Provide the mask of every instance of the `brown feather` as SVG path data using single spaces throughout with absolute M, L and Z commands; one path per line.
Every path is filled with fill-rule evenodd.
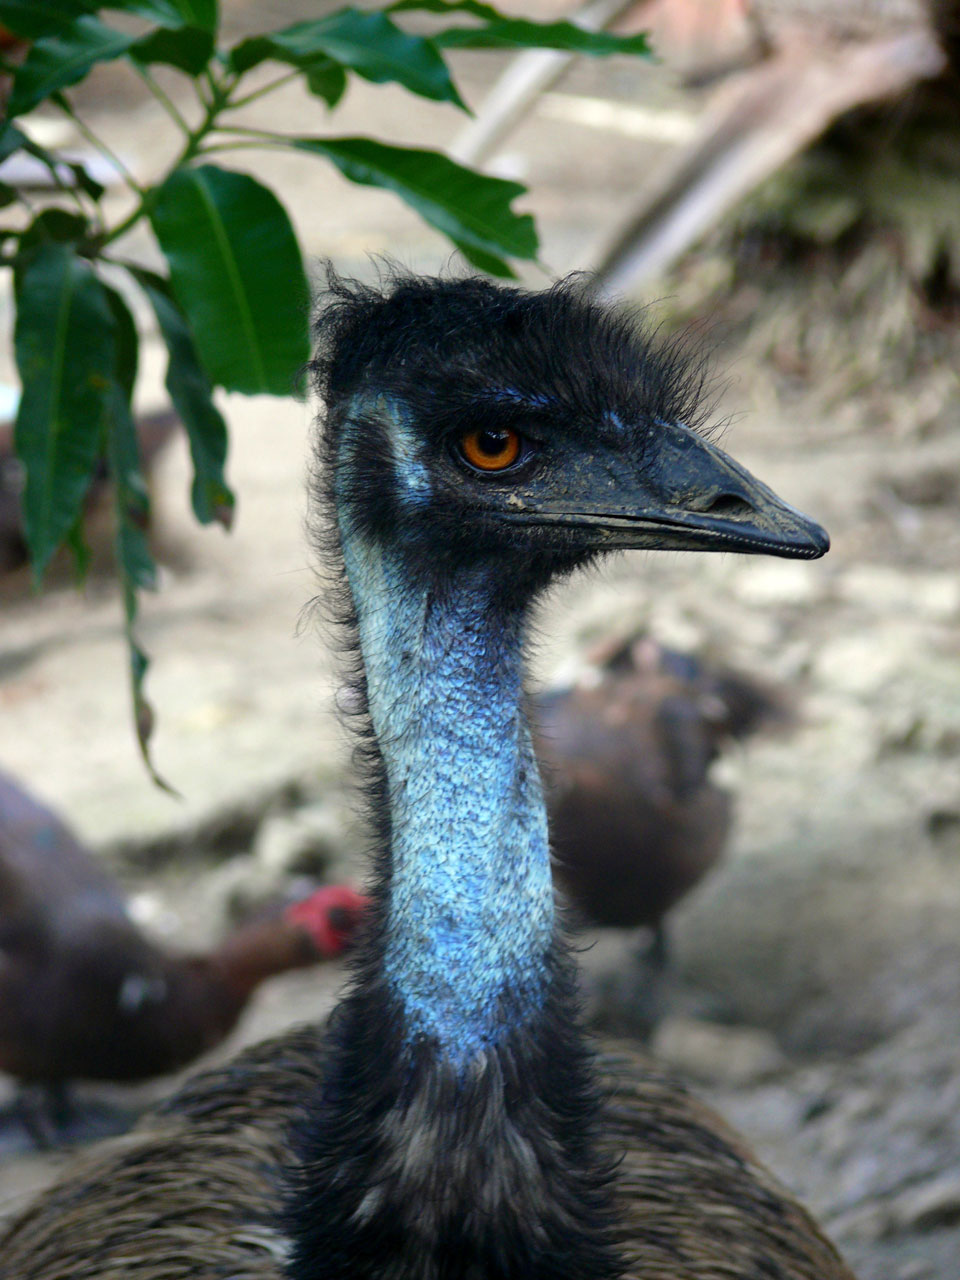
M 555 876 L 575 907 L 593 923 L 618 927 L 657 926 L 667 912 L 720 861 L 726 845 L 732 814 L 731 794 L 711 781 L 710 767 L 726 744 L 769 722 L 788 720 L 787 711 L 770 691 L 745 677 L 661 647 L 648 637 L 634 636 L 603 656 L 586 681 L 541 697 L 534 705 L 538 755 L 544 768 Z
M 199 1075 L 130 1134 L 82 1156 L 51 1190 L 14 1221 L 0 1244 L 0 1278 L 8 1280 L 282 1280 L 286 1242 L 275 1226 L 285 1173 L 294 1159 L 287 1132 L 320 1084 L 326 1060 L 323 1028 L 303 1027 L 248 1050 L 222 1068 Z M 851 1273 L 809 1215 L 718 1116 L 648 1058 L 621 1044 L 606 1042 L 599 1064 L 605 1095 L 604 1146 L 620 1162 L 616 1189 L 623 1225 L 624 1280 L 854 1280 Z

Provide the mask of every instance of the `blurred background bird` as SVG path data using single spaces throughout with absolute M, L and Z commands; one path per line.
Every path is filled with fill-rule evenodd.
M 70 1102 L 66 1087 L 73 1080 L 136 1082 L 177 1070 L 216 1046 L 230 1033 L 259 984 L 273 975 L 338 957 L 350 945 L 360 924 L 367 900 L 347 885 L 325 886 L 284 910 L 241 924 L 213 949 L 200 954 L 179 954 L 150 939 L 131 918 L 124 894 L 94 854 L 83 846 L 60 818 L 6 774 L 0 773 L 0 1069 L 35 1089 L 21 1096 L 14 1108 L 38 1142 L 85 1136 L 83 1123 Z M 108 1128 L 125 1123 L 121 1117 L 106 1119 Z
M 633 1030 L 655 1022 L 661 1013 L 663 976 L 667 963 L 665 916 L 722 860 L 731 830 L 734 802 L 730 791 L 713 780 L 710 770 L 724 748 L 764 727 L 787 724 L 791 718 L 784 699 L 754 680 L 701 658 L 665 647 L 643 633 L 600 645 L 575 683 L 542 694 L 536 701 L 537 746 L 546 782 L 555 878 L 583 924 L 643 930 Z

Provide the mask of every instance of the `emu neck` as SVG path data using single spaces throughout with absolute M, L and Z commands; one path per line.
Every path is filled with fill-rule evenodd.
M 433 1041 L 444 1058 L 462 1064 L 541 1008 L 547 981 L 547 960 L 554 928 L 545 807 L 530 735 L 522 707 L 525 608 L 499 605 L 492 571 L 476 567 L 439 584 L 407 572 L 400 556 L 349 535 L 344 538 L 345 561 L 357 611 L 371 717 L 383 762 L 389 807 L 389 870 L 385 879 L 383 977 L 404 1013 L 404 1034 L 410 1041 Z
M 204 963 L 212 978 L 244 1004 L 260 984 L 270 977 L 297 968 L 310 966 L 319 960 L 318 949 L 302 926 L 282 919 L 250 924 L 236 931 L 208 958 L 198 958 L 197 963 Z

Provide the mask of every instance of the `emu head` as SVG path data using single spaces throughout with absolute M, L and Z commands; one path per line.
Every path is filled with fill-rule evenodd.
M 428 574 L 451 573 L 483 561 L 496 561 L 526 592 L 600 552 L 625 548 L 736 551 L 805 558 L 820 557 L 830 545 L 824 529 L 785 503 L 696 429 L 702 373 L 675 348 L 658 346 L 628 313 L 600 305 L 574 280 L 536 294 L 478 279 L 439 280 L 397 276 L 381 291 L 332 281 L 332 299 L 320 317 L 321 352 L 313 368 L 328 409 L 324 443 L 340 525 L 401 554 L 411 569 Z

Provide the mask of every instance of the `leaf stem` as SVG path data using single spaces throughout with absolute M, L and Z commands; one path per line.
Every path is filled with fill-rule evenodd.
M 60 166 L 69 167 L 70 162 L 60 160 L 38 148 L 28 150 L 28 154 L 39 160 L 46 168 L 56 190 L 74 202 L 82 216 L 87 217 L 87 211 L 81 199 L 81 194 L 87 195 L 98 221 L 102 227 L 100 210 L 97 200 L 77 183 L 71 183 L 64 181 L 59 172 Z M 19 188 L 16 193 L 17 199 L 33 212 L 34 207 Z
M 257 89 L 252 91 L 245 95 L 229 102 L 229 109 L 233 110 L 244 106 L 272 92 L 279 87 L 301 77 L 304 73 L 298 68 L 278 77 Z
M 278 136 L 274 138 L 266 137 L 255 139 L 233 141 L 213 142 L 205 146 L 198 148 L 198 154 L 206 155 L 231 151 L 263 149 L 280 149 L 290 145 L 293 140 Z
M 57 190 L 73 201 L 79 212 L 86 219 L 88 215 L 88 211 L 81 198 L 81 194 L 86 194 L 91 203 L 93 211 L 101 226 L 100 208 L 96 200 L 77 183 L 70 183 L 63 180 L 58 172 L 58 168 L 61 163 L 67 168 L 70 162 L 58 161 L 55 157 L 52 164 L 48 166 L 52 181 Z
M 53 94 L 51 100 L 72 120 L 79 133 L 114 166 L 133 190 L 142 198 L 146 191 L 135 178 L 130 170 L 109 145 L 99 138 L 77 114 L 67 99 L 61 94 Z
M 197 77 L 193 82 L 193 87 L 199 101 L 205 112 L 208 111 L 211 105 L 211 101 L 204 92 L 204 81 Z
M 203 79 L 207 86 L 210 94 L 210 100 L 207 105 L 209 110 L 214 108 L 221 96 L 222 91 L 220 85 L 213 75 L 209 65 L 203 70 Z
M 203 150 L 202 141 L 215 127 L 216 116 L 224 107 L 228 90 L 226 86 L 217 83 L 208 70 L 205 74 L 211 89 L 212 97 L 209 102 L 200 95 L 204 106 L 204 115 L 195 129 L 186 128 L 186 138 L 182 151 L 171 166 L 169 172 L 186 164 Z M 146 213 L 153 195 L 152 189 L 139 189 L 140 201 L 127 217 L 107 234 L 101 242 L 101 248 L 119 239 Z
M 296 136 L 284 134 L 274 131 L 230 124 L 224 124 L 217 127 L 219 133 L 240 135 L 248 141 L 248 145 L 267 144 L 267 143 L 289 145 L 297 141 Z M 213 146 L 218 149 L 234 144 L 214 142 Z
M 146 84 L 159 103 L 183 133 L 188 136 L 191 131 L 188 123 L 171 98 L 147 69 L 137 61 L 131 60 L 135 70 Z
M 146 209 L 148 192 L 143 192 L 141 198 L 130 214 L 105 235 L 101 241 L 101 248 L 118 239 L 128 231 L 143 215 Z

